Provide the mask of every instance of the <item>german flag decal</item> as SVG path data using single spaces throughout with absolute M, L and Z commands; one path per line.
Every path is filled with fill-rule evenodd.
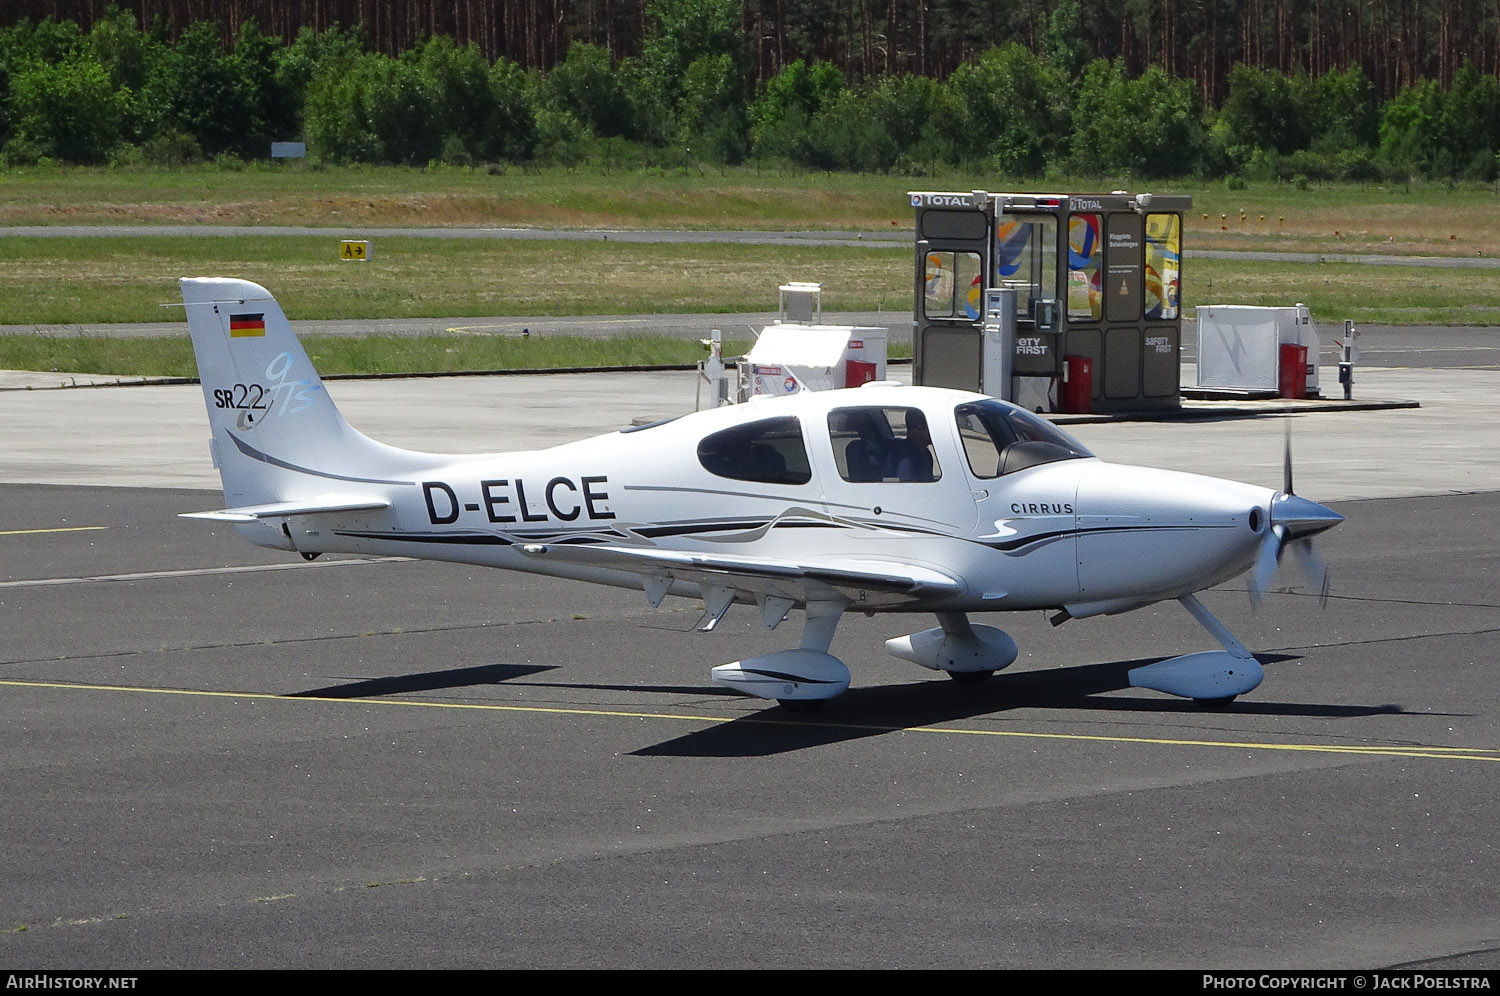
M 230 319 L 230 334 L 231 338 L 248 337 L 263 337 L 265 333 L 265 325 L 262 312 L 257 314 L 231 314 Z

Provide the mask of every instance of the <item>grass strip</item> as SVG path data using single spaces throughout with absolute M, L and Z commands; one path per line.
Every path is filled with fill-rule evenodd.
M 1500 325 L 1500 284 L 1491 271 L 1338 264 L 1246 264 L 1204 259 L 1184 269 L 1189 307 L 1212 303 L 1267 305 L 1309 304 L 1316 322 L 1334 331 L 1346 317 L 1362 324 L 1443 324 Z M 364 374 L 692 364 L 706 355 L 695 339 L 645 335 L 585 336 L 510 334 L 456 334 L 425 336 L 303 336 L 309 352 L 322 372 Z M 148 376 L 196 376 L 185 324 L 181 336 L 117 338 L 104 335 L 13 334 L 0 336 L 0 369 Z M 906 321 L 892 311 L 891 356 L 910 356 Z M 296 317 L 340 317 L 317 309 L 316 302 L 328 300 L 307 287 L 296 300 L 311 313 Z M 748 349 L 748 341 L 726 344 L 726 355 Z M 766 302 L 742 303 L 743 310 L 766 309 Z M 862 311 L 862 301 L 842 307 Z M 627 304 L 611 298 L 623 313 Z
M 518 226 L 548 228 L 623 228 L 912 231 L 908 190 L 1084 192 L 1117 189 L 1191 195 L 1195 206 L 1184 218 L 1187 245 L 1325 252 L 1348 251 L 1462 255 L 1495 252 L 1500 185 L 1433 182 L 1304 184 L 1257 182 L 1231 187 L 1223 182 L 1179 179 L 1148 184 L 1122 177 L 1019 179 L 944 169 L 927 176 L 824 173 L 764 164 L 725 169 L 690 166 L 623 170 L 595 163 L 577 169 L 333 166 L 287 162 L 254 162 L 236 170 L 221 166 L 104 168 L 53 166 L 0 169 L 0 225 L 148 224 L 386 226 Z
M 205 274 L 239 276 L 260 282 L 276 295 L 292 320 L 325 319 L 671 314 L 775 311 L 777 285 L 790 279 L 822 281 L 825 312 L 890 310 L 893 333 L 909 329 L 913 262 L 910 248 L 483 241 L 406 238 L 377 239 L 370 263 L 341 263 L 334 238 L 230 238 L 0 239 L 0 326 L 178 321 L 176 277 Z M 1183 264 L 1183 301 L 1190 310 L 1201 304 L 1310 305 L 1316 321 L 1391 324 L 1500 324 L 1500 281 L 1493 270 L 1330 263 L 1316 264 L 1194 259 L 1189 248 Z
M 607 338 L 450 335 L 425 337 L 383 336 L 361 337 L 310 335 L 301 338 L 315 367 L 324 375 L 471 372 L 475 371 L 690 365 L 707 356 L 706 349 L 694 340 L 649 336 L 624 336 Z M 127 337 L 0 335 L 0 369 L 154 377 L 197 377 L 197 371 L 188 337 Z M 748 340 L 725 342 L 725 355 L 735 355 L 749 348 Z
M 85 324 L 177 320 L 181 314 L 161 307 L 179 301 L 177 277 L 221 274 L 257 281 L 274 293 L 291 319 L 328 319 L 755 312 L 775 312 L 778 286 L 791 279 L 823 282 L 825 311 L 909 310 L 913 283 L 911 250 L 898 247 L 806 247 L 558 241 L 455 240 L 405 237 L 373 240 L 371 262 L 341 262 L 337 236 L 325 238 L 280 237 L 0 238 L 0 325 Z
M 1276 263 L 1215 260 L 1192 260 L 1185 251 L 1183 279 L 1184 299 L 1189 309 L 1212 304 L 1279 306 L 1307 303 L 1316 324 L 1340 327 L 1346 318 L 1360 324 L 1423 325 L 1500 325 L 1500 275 L 1494 270 L 1335 263 Z

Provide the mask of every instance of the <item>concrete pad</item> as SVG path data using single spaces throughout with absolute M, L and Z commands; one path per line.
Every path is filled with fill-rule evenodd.
M 630 425 L 693 411 L 698 380 L 694 372 L 666 372 L 328 381 L 328 391 L 355 428 L 392 445 L 442 452 L 490 452 L 551 446 Z M 1415 399 L 1422 408 L 1390 411 L 1318 411 L 1292 415 L 1298 491 L 1322 500 L 1438 494 L 1500 489 L 1500 466 L 1492 441 L 1500 436 L 1500 372 L 1490 370 L 1361 369 L 1355 397 Z M 208 460 L 206 413 L 197 385 L 160 385 L 65 391 L 0 391 L 0 482 L 215 488 L 220 484 Z M 1282 432 L 1278 418 L 1226 418 L 1219 420 L 1162 423 L 1115 421 L 1067 426 L 1070 432 L 1105 459 L 1269 484 L 1281 481 Z

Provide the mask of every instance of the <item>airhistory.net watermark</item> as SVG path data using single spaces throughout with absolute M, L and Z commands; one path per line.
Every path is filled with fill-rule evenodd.
M 57 989 L 80 990 L 135 989 L 139 976 L 91 976 L 68 973 L 12 973 L 7 975 L 5 985 L 6 990 L 53 990 Z

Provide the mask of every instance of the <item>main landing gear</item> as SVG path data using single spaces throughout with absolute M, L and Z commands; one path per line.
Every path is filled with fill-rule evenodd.
M 979 683 L 1014 662 L 1019 650 L 1014 639 L 1000 629 L 985 625 L 972 624 L 964 612 L 945 612 L 935 614 L 941 626 L 886 641 L 887 651 L 895 657 L 913 662 L 930 669 L 944 671 L 954 680 L 963 683 Z
M 846 664 L 828 652 L 838 621 L 845 608 L 844 602 L 810 602 L 799 647 L 714 667 L 712 681 L 747 694 L 778 701 L 785 709 L 800 712 L 813 711 L 848 688 L 851 676 Z M 892 655 L 944 673 L 961 683 L 980 683 L 1015 661 L 1019 650 L 1013 638 L 999 628 L 971 623 L 964 612 L 936 613 L 940 626 L 887 641 L 887 649 Z M 777 606 L 767 606 L 768 613 L 774 614 Z
M 712 681 L 742 693 L 776 701 L 790 711 L 809 712 L 848 689 L 852 677 L 846 664 L 829 653 L 834 632 L 847 604 L 840 601 L 809 602 L 799 647 L 713 667 Z M 1223 708 L 1261 683 L 1265 674 L 1262 665 L 1193 594 L 1177 599 L 1225 649 L 1182 655 L 1130 670 L 1129 685 L 1193 699 L 1205 708 Z M 940 626 L 886 641 L 887 650 L 892 655 L 947 674 L 959 683 L 979 683 L 1013 663 L 1019 652 L 1014 638 L 996 627 L 971 623 L 964 612 L 936 613 Z M 790 606 L 768 603 L 764 610 L 773 629 Z M 727 604 L 710 613 L 719 617 Z
M 791 711 L 813 711 L 848 688 L 852 677 L 846 665 L 828 652 L 839 620 L 845 608 L 845 603 L 833 601 L 809 602 L 806 608 L 804 628 L 799 648 L 771 653 L 750 659 L 721 665 L 712 669 L 711 676 L 715 683 L 754 696 L 775 700 Z M 778 615 L 770 626 L 781 621 Z

